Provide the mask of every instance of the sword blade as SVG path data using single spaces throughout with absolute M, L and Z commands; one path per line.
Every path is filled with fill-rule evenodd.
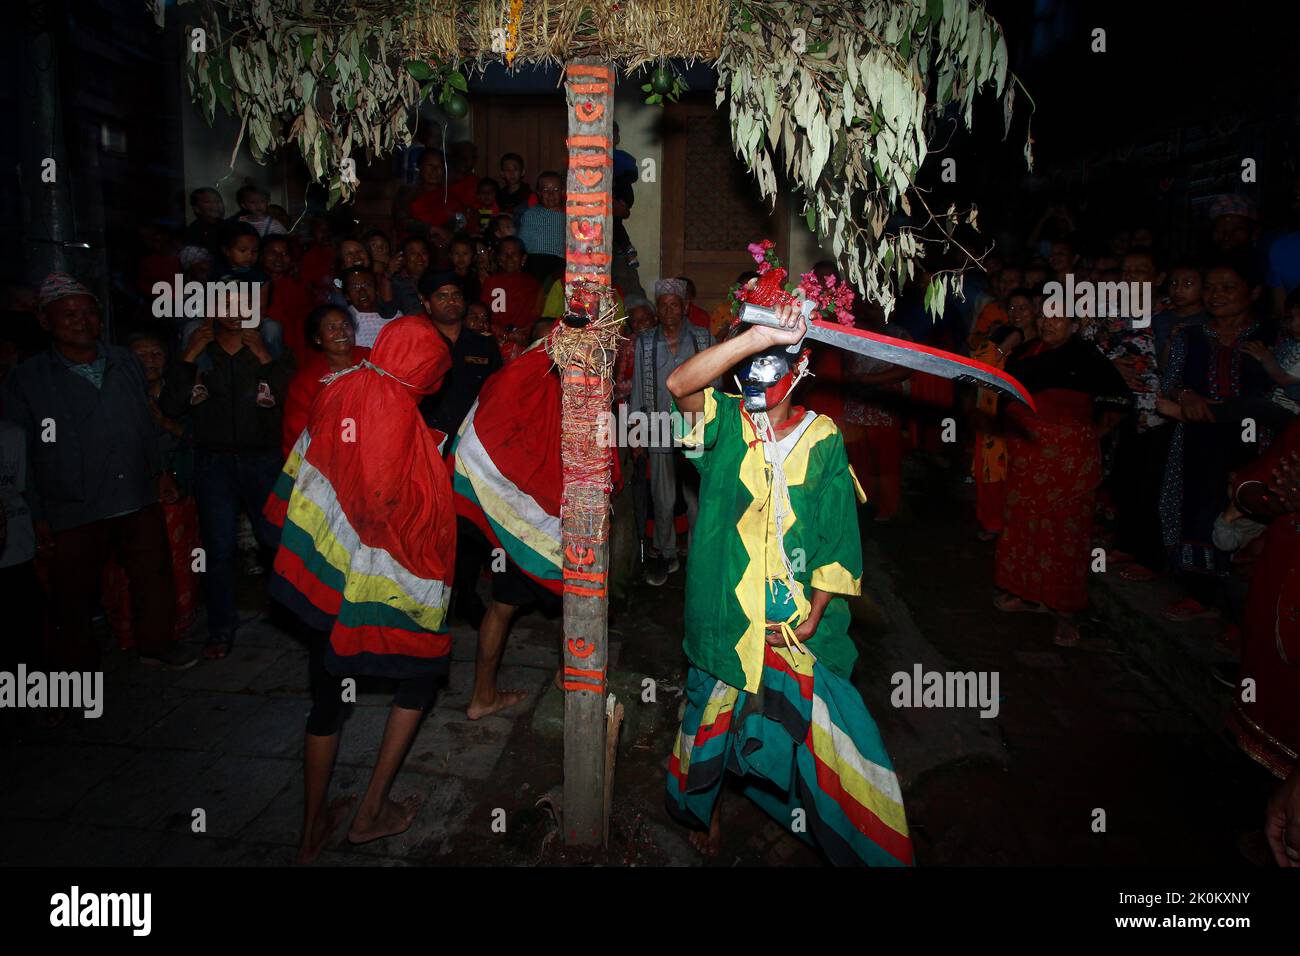
M 842 326 L 819 319 L 809 323 L 807 338 L 824 342 L 842 349 L 870 356 L 886 362 L 945 378 L 972 383 L 997 390 L 1036 409 L 1033 398 L 1016 379 L 985 363 L 921 344 L 893 338 L 864 330 Z

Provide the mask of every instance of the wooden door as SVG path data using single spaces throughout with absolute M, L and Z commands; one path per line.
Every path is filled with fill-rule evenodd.
M 774 211 L 761 199 L 757 182 L 733 152 L 726 108 L 716 109 L 711 98 L 686 101 L 665 107 L 661 236 L 662 276 L 688 276 L 696 283 L 698 304 L 709 311 L 723 299 L 739 273 L 756 267 L 747 245 L 767 238 L 772 239 L 782 260 L 788 262 L 788 219 L 784 195 L 779 195 Z
M 543 171 L 554 171 L 565 177 L 567 166 L 567 148 L 565 143 L 568 121 L 563 93 L 558 90 L 552 95 L 483 97 L 475 103 L 473 124 L 475 144 L 478 148 L 477 172 L 482 176 L 499 177 L 501 156 L 508 152 L 518 153 L 525 161 L 525 180 L 535 188 L 536 178 Z

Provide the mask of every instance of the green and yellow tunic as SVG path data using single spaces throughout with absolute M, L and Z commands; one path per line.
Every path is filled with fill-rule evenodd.
M 790 571 L 782 560 L 775 515 L 773 471 L 754 423 L 743 410 L 740 397 L 711 388 L 704 391 L 705 408 L 702 417 L 686 416 L 679 429 L 685 453 L 701 473 L 700 509 L 691 539 L 686 591 L 684 650 L 693 665 L 733 687 L 753 693 L 762 682 L 766 624 L 773 617 L 773 593 L 793 595 L 792 627 L 807 619 L 812 588 L 836 594 L 828 604 L 815 634 L 804 644 L 826 668 L 848 680 L 857 655 L 847 631 L 850 615 L 846 598 L 861 593 L 862 559 L 855 503 L 866 499 L 849 465 L 840 433 L 830 418 L 809 411 L 776 442 L 774 453 L 782 456 L 788 500 L 785 507 L 784 548 Z M 790 587 L 787 580 L 790 572 L 801 587 Z

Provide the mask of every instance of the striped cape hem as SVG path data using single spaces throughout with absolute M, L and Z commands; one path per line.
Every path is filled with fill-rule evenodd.
M 727 769 L 742 776 L 744 793 L 789 831 L 820 848 L 835 865 L 909 866 L 915 861 L 898 783 L 874 722 L 853 686 L 808 656 L 770 648 L 765 654 L 762 687 L 750 695 L 692 666 L 686 685 L 687 707 L 670 759 L 666 783 L 668 808 L 678 819 L 695 826 L 708 826 Z M 794 825 L 802 817 L 807 828 Z

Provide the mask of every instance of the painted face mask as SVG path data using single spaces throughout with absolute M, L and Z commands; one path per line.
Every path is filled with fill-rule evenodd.
M 786 398 L 795 385 L 806 373 L 808 358 L 807 350 L 796 351 L 792 355 L 787 346 L 776 346 L 763 352 L 754 354 L 739 367 L 738 374 L 745 410 L 751 413 L 764 412 L 774 407 Z

